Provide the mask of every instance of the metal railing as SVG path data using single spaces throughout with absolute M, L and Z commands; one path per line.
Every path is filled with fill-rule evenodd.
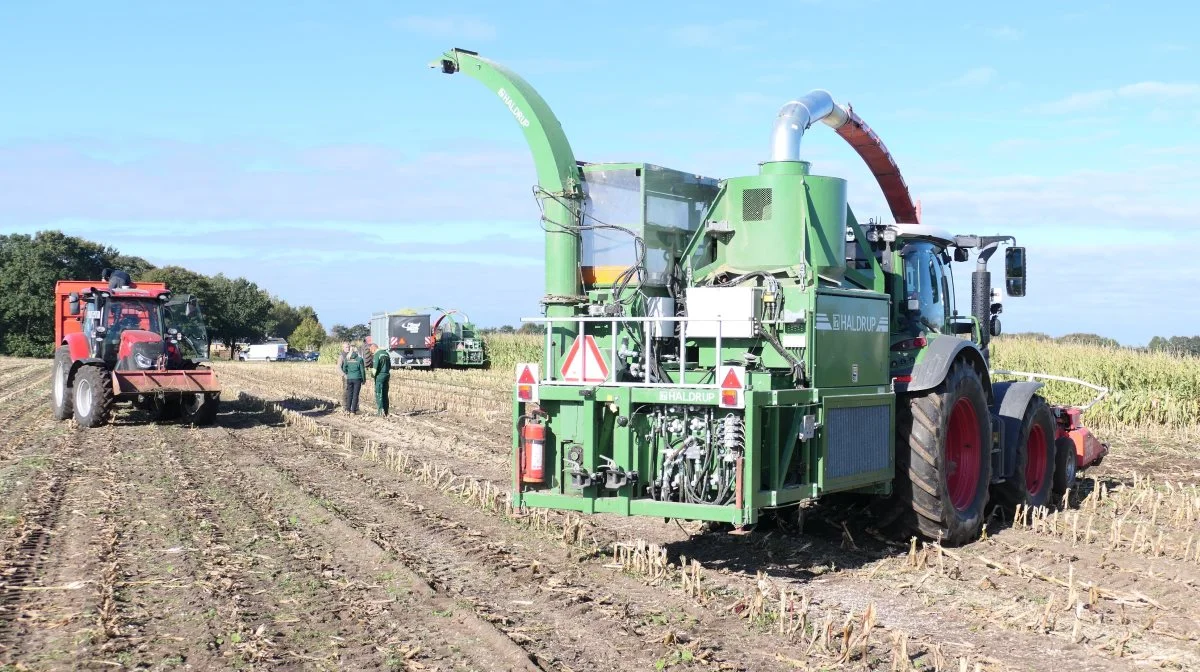
M 1109 394 L 1109 388 L 1084 381 L 1079 379 L 1068 377 L 1049 374 L 1025 372 L 1000 369 L 992 369 L 989 373 L 993 375 L 1000 375 L 1021 376 L 1025 377 L 1030 381 L 1035 381 L 1036 379 L 1053 380 L 1077 384 L 1099 392 L 1099 394 L 1091 401 L 1085 405 L 1077 407 L 1082 411 L 1085 411 L 1101 401 Z
M 655 388 L 690 387 L 695 388 L 720 389 L 720 382 L 715 380 L 711 383 L 686 383 L 688 324 L 692 322 L 717 323 L 715 336 L 693 334 L 691 338 L 715 338 L 715 351 L 718 359 L 722 350 L 724 325 L 730 323 L 755 325 L 761 321 L 749 319 L 693 318 L 681 316 L 660 316 L 638 317 L 621 316 L 617 317 L 558 317 L 522 318 L 522 322 L 546 324 L 543 360 L 546 364 L 539 384 L 552 385 L 577 385 L 584 384 Z M 587 381 L 586 356 L 580 374 L 584 382 L 559 380 L 555 377 L 558 371 L 554 370 L 552 327 L 561 324 L 574 325 L 577 330 L 577 338 L 587 335 L 584 328 L 585 324 L 606 324 L 610 325 L 609 370 L 603 381 Z M 651 366 L 650 345 L 652 329 L 663 329 L 666 323 L 680 324 L 677 337 L 679 352 L 679 376 L 676 382 L 654 382 L 650 380 Z M 642 323 L 642 381 L 617 381 L 618 361 L 617 324 Z

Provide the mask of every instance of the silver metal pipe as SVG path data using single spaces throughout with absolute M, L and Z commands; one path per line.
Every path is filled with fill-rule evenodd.
M 840 128 L 849 120 L 849 114 L 847 110 L 833 101 L 832 96 L 825 90 L 814 90 L 800 98 L 789 102 L 780 109 L 772 131 L 771 144 L 771 161 L 800 161 L 800 145 L 804 133 L 812 123 L 820 121 L 835 129 Z

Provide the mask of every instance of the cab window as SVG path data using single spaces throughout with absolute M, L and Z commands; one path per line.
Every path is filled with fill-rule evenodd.
M 932 244 L 925 242 L 916 242 L 908 244 L 904 253 L 905 305 L 909 299 L 918 299 L 919 308 L 915 317 L 920 316 L 919 322 L 923 331 L 931 329 L 939 331 L 944 331 L 947 318 L 947 299 L 948 293 L 945 288 L 945 279 L 937 249 Z

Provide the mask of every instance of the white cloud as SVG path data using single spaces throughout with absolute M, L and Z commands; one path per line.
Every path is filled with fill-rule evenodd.
M 1023 37 L 1024 32 L 1009 26 L 1003 25 L 988 29 L 987 33 L 994 38 L 1009 41 L 1016 41 Z
M 736 19 L 717 23 L 697 24 L 687 24 L 672 28 L 669 32 L 670 40 L 679 47 L 738 49 L 748 46 L 749 42 L 768 25 L 764 20 Z
M 1151 96 L 1163 98 L 1170 98 L 1191 97 L 1200 94 L 1200 84 L 1192 83 L 1168 83 L 1153 81 L 1147 81 L 1120 87 L 1117 91 L 1117 96 Z
M 1191 47 L 1188 45 L 1177 43 L 1161 43 L 1154 45 L 1153 50 L 1160 53 L 1185 53 L 1191 51 Z
M 970 70 L 949 83 L 953 86 L 981 86 L 990 83 L 995 79 L 997 72 L 993 67 L 978 67 Z
M 1115 88 L 1075 93 L 1058 100 L 1035 107 L 1034 111 L 1050 114 L 1063 114 L 1089 110 L 1101 105 L 1121 99 L 1134 99 L 1138 98 L 1158 100 L 1171 99 L 1187 99 L 1200 96 L 1200 83 L 1174 83 L 1154 81 L 1144 81 Z
M 399 19 L 396 24 L 402 30 L 434 38 L 476 40 L 484 41 L 494 39 L 497 33 L 495 26 L 477 17 L 458 15 L 447 15 L 445 16 L 410 16 Z

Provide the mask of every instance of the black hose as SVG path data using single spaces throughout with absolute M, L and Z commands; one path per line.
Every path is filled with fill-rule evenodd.
M 808 383 L 804 364 L 785 348 L 782 345 L 776 338 L 760 325 L 757 325 L 757 333 L 776 350 L 777 353 L 792 365 L 792 374 L 793 380 L 799 387 L 806 387 Z

